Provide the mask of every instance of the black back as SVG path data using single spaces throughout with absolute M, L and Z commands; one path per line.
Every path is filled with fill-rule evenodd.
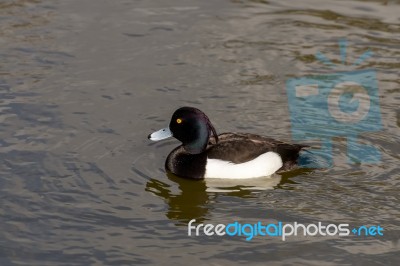
M 237 164 L 246 162 L 256 158 L 257 157 L 262 154 L 270 151 L 278 153 L 281 157 L 284 165 L 278 170 L 289 170 L 296 165 L 300 150 L 307 146 L 295 144 L 290 144 L 270 138 L 253 134 L 243 133 L 224 133 L 219 136 L 219 142 L 217 145 L 213 145 L 213 140 L 211 137 L 207 153 L 209 159 L 219 159 L 232 162 Z

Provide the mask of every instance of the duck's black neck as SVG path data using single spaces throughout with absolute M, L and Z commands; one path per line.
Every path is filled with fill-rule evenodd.
M 207 124 L 203 123 L 199 123 L 195 126 L 197 127 L 196 134 L 195 138 L 189 142 L 183 143 L 183 148 L 184 146 L 185 151 L 191 154 L 199 154 L 206 150 L 210 135 L 210 130 L 207 125 Z

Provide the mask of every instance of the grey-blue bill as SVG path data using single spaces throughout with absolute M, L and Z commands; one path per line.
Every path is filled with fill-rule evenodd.
M 148 139 L 152 140 L 153 141 L 157 141 L 161 140 L 166 139 L 173 136 L 172 133 L 169 128 L 163 128 L 148 135 Z

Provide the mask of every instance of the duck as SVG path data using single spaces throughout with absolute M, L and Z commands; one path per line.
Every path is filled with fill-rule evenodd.
M 186 106 L 178 109 L 173 113 L 168 127 L 154 132 L 148 135 L 148 139 L 152 141 L 159 141 L 173 137 L 180 141 L 182 144 L 171 151 L 167 157 L 165 163 L 165 167 L 166 171 L 180 177 L 190 179 L 201 180 L 210 178 L 243 179 L 263 177 L 267 177 L 274 174 L 292 170 L 297 168 L 300 151 L 308 146 L 304 145 L 287 143 L 267 137 L 250 133 L 223 133 L 218 135 L 216 130 L 205 113 L 196 108 Z

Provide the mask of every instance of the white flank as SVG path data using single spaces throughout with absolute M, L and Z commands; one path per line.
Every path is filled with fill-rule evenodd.
M 217 159 L 207 159 L 205 178 L 215 178 L 238 179 L 242 179 L 269 176 L 276 172 L 283 165 L 281 157 L 277 153 L 273 152 L 268 152 L 261 155 L 250 161 L 243 163 L 239 164 L 235 164 L 231 162 Z

